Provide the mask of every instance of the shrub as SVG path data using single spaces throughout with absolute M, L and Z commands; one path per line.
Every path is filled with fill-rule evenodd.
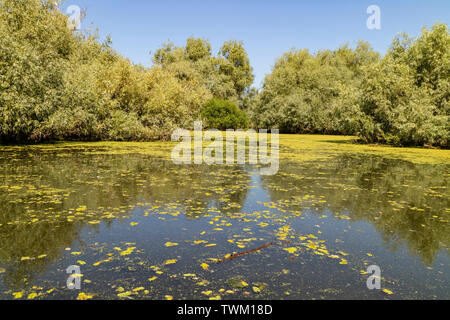
M 236 129 L 240 128 L 244 129 L 248 127 L 249 123 L 248 119 L 244 111 L 240 110 L 235 104 L 227 100 L 223 100 L 215 98 L 212 98 L 206 105 L 202 110 L 200 114 L 202 118 L 206 123 L 207 127 L 221 130 L 232 129 Z

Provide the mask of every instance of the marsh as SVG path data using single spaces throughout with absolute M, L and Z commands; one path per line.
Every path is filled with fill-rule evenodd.
M 124 142 L 62 143 L 27 146 L 0 146 L 0 299 L 330 299 L 450 299 L 449 219 L 450 215 L 449 178 L 450 151 L 413 148 L 396 148 L 357 144 L 352 136 L 280 135 L 280 164 L 278 173 L 271 176 L 259 175 L 259 165 L 176 165 L 171 160 L 171 151 L 176 144 L 171 142 L 130 143 Z M 381 268 L 381 290 L 369 290 L 366 285 L 368 268 L 372 264 Z M 66 285 L 69 266 L 79 266 L 80 290 L 69 290 Z

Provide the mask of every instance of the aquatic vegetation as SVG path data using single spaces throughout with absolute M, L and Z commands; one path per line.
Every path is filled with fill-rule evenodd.
M 0 147 L 0 299 L 172 299 L 321 298 L 443 298 L 448 297 L 448 249 L 450 245 L 449 154 L 448 150 L 403 149 L 355 144 L 352 137 L 282 135 L 280 141 L 280 171 L 275 176 L 261 177 L 251 165 L 206 166 L 176 166 L 170 160 L 171 143 L 61 143 L 50 145 Z M 383 289 L 375 292 L 365 289 L 368 266 L 373 264 L 382 266 Z M 81 291 L 72 291 L 65 288 L 66 268 L 71 265 L 80 266 Z M 416 282 L 405 276 L 404 267 L 414 273 Z

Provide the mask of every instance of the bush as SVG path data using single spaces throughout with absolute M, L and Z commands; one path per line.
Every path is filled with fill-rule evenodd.
M 200 113 L 202 118 L 206 123 L 207 127 L 221 130 L 232 129 L 245 129 L 248 127 L 249 123 L 248 119 L 244 111 L 240 110 L 236 105 L 231 102 L 227 100 L 223 100 L 214 98 L 207 103 Z
M 151 140 L 155 138 L 150 129 L 142 125 L 135 113 L 128 113 L 119 110 L 112 113 L 111 118 L 108 122 L 108 131 L 107 129 L 108 136 L 108 140 L 123 141 L 140 141 Z

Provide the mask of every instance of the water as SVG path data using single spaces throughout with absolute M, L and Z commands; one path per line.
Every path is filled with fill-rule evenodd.
M 72 143 L 27 147 L 0 147 L 0 299 L 6 299 L 220 299 L 450 299 L 449 156 L 449 151 L 384 148 L 352 145 L 347 137 L 281 136 L 281 170 L 274 176 L 260 176 L 253 166 L 176 166 L 170 160 L 171 143 Z M 368 290 L 366 269 L 370 264 L 381 267 L 382 290 Z M 80 266 L 81 290 L 69 290 L 65 284 L 69 275 L 65 270 L 72 265 Z M 240 254 L 237 258 L 229 259 L 229 254 Z

